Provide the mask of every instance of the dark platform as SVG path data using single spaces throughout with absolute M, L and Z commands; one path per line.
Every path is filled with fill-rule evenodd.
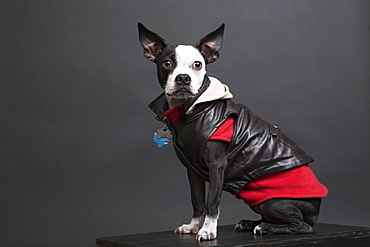
M 179 247 L 202 246 L 226 246 L 230 247 L 259 246 L 327 246 L 366 247 L 370 246 L 370 228 L 317 223 L 314 227 L 314 233 L 310 234 L 292 234 L 270 235 L 255 235 L 251 232 L 235 232 L 232 225 L 218 227 L 218 239 L 211 241 L 196 242 L 194 234 L 177 234 L 170 231 L 131 235 L 96 238 L 96 247 Z

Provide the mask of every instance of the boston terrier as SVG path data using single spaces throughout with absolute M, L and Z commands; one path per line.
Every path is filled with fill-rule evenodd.
M 327 195 L 327 188 L 319 182 L 308 165 L 314 160 L 281 132 L 280 128 L 267 122 L 256 116 L 245 106 L 232 101 L 233 96 L 227 86 L 214 77 L 208 77 L 206 66 L 219 58 L 219 51 L 222 45 L 225 23 L 204 37 L 194 45 L 171 45 L 157 34 L 138 23 L 139 37 L 146 58 L 156 64 L 159 83 L 164 92 L 148 105 L 156 115 L 156 118 L 166 125 L 154 134 L 159 146 L 172 142 L 178 158 L 186 168 L 190 185 L 193 214 L 191 221 L 176 228 L 175 232 L 181 234 L 196 233 L 196 241 L 216 239 L 221 195 L 223 190 L 231 193 L 248 204 L 253 211 L 262 216 L 260 221 L 241 220 L 235 227 L 236 232 L 250 230 L 257 234 L 292 233 L 311 233 L 319 214 L 321 199 Z M 206 196 L 205 182 L 209 182 L 208 193 Z M 204 218 L 202 227 L 199 226 Z

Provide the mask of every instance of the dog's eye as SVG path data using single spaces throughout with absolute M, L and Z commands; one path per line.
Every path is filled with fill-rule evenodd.
M 200 70 L 202 67 L 202 63 L 198 61 L 197 61 L 193 63 L 193 68 L 196 70 Z
M 169 60 L 167 60 L 163 62 L 162 65 L 163 67 L 167 69 L 171 67 L 172 66 L 172 62 Z

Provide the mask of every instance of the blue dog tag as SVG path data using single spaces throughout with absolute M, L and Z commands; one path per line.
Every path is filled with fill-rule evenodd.
M 171 141 L 172 135 L 171 131 L 170 131 L 165 127 L 160 129 L 155 133 L 154 134 L 153 140 L 157 143 L 159 148 L 170 143 Z

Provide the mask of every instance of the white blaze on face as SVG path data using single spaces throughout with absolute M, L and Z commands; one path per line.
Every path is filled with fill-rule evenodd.
M 191 80 L 190 89 L 193 94 L 196 94 L 201 86 L 206 73 L 205 66 L 205 61 L 203 57 L 199 51 L 195 47 L 188 45 L 180 45 L 175 48 L 176 58 L 176 66 L 172 73 L 168 77 L 167 84 L 165 90 L 166 93 L 172 95 L 172 93 L 176 91 L 176 85 L 175 78 L 180 74 L 186 74 L 190 76 Z M 194 65 L 195 62 L 201 62 L 201 69 L 196 69 Z

